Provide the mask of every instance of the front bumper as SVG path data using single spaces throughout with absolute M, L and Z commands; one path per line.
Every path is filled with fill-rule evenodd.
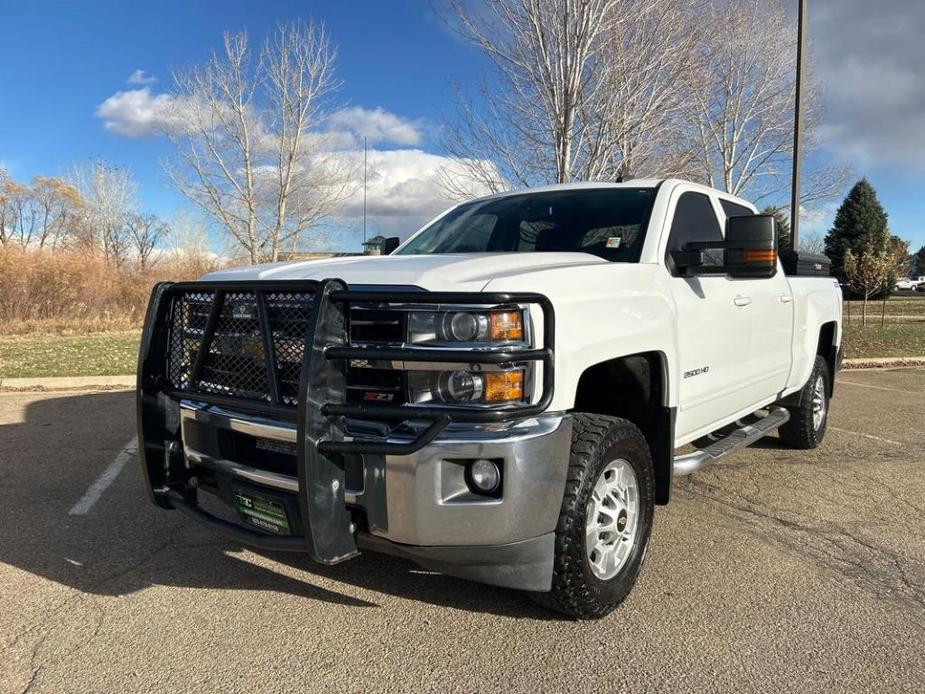
M 427 568 L 492 584 L 531 590 L 549 590 L 553 559 L 552 540 L 564 492 L 571 437 L 571 419 L 566 415 L 550 413 L 520 421 L 480 426 L 452 426 L 422 450 L 406 455 L 345 455 L 346 478 L 345 501 L 355 518 L 358 548 L 412 558 Z M 183 455 L 190 473 L 197 479 L 218 476 L 223 483 L 200 486 L 200 491 L 211 491 L 228 502 L 227 490 L 236 485 L 275 495 L 283 502 L 297 499 L 301 492 L 298 477 L 262 470 L 224 457 L 220 438 L 226 434 L 287 445 L 296 442 L 296 429 L 284 423 L 236 413 L 214 406 L 184 401 L 180 409 Z M 273 549 L 301 549 L 299 542 L 279 537 L 268 543 L 265 535 L 212 520 L 174 493 L 170 502 L 196 519 L 243 542 Z M 502 470 L 502 489 L 499 499 L 471 494 L 464 478 L 465 461 L 486 457 L 498 462 Z M 298 504 L 287 504 L 297 517 Z M 281 540 L 290 546 L 273 545 Z M 304 525 L 298 517 L 295 526 Z

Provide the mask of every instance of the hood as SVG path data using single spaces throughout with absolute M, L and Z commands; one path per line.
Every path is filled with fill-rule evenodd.
M 567 253 L 543 252 L 539 253 L 490 253 L 390 256 L 357 256 L 250 266 L 219 271 L 202 277 L 204 281 L 278 280 L 338 278 L 352 286 L 361 285 L 394 285 L 407 287 L 414 286 L 433 291 L 480 291 L 493 279 L 516 276 L 536 271 L 575 266 L 607 264 L 607 260 L 585 253 Z

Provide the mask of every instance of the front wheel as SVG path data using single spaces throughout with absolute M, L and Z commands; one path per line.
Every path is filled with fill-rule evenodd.
M 648 445 L 638 428 L 628 421 L 613 417 L 581 413 L 574 415 L 571 454 L 565 493 L 556 532 L 553 581 L 551 593 L 533 593 L 536 600 L 547 607 L 579 619 L 596 619 L 607 615 L 629 594 L 639 574 L 647 549 L 654 512 L 654 472 Z
M 790 414 L 790 420 L 779 428 L 779 438 L 785 445 L 800 449 L 812 449 L 820 445 L 826 432 L 829 409 L 829 394 L 831 390 L 829 382 L 829 372 L 826 360 L 821 356 L 817 356 L 812 373 L 801 391 L 799 405 L 787 408 Z

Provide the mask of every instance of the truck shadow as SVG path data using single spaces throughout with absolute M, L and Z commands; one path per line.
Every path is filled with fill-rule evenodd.
M 278 592 L 353 608 L 378 607 L 376 593 L 463 610 L 517 618 L 551 619 L 556 618 L 516 591 L 481 585 L 425 571 L 405 560 L 370 553 L 332 568 L 314 564 L 302 554 L 252 551 L 203 529 L 179 513 L 162 511 L 150 503 L 144 491 L 141 473 L 134 454 L 114 482 L 85 515 L 69 515 L 70 510 L 134 435 L 134 393 L 121 391 L 68 395 L 0 395 L 0 503 L 4 519 L 0 526 L 0 563 L 86 593 L 108 596 L 130 594 L 153 586 Z

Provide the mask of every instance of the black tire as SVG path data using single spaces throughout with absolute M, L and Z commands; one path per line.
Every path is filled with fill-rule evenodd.
M 556 532 L 553 580 L 551 592 L 530 594 L 542 605 L 577 619 L 597 619 L 605 616 L 624 600 L 634 586 L 645 557 L 651 531 L 654 509 L 654 475 L 650 452 L 646 440 L 635 425 L 625 420 L 608 416 L 578 413 L 574 414 L 571 453 L 565 492 Z M 593 489 L 609 462 L 624 459 L 635 473 L 638 488 L 639 508 L 634 544 L 618 573 L 607 580 L 599 579 L 592 571 L 585 549 L 586 516 Z
M 825 359 L 817 355 L 812 373 L 800 393 L 800 404 L 796 406 L 787 406 L 790 416 L 789 421 L 778 429 L 779 437 L 782 443 L 797 449 L 813 449 L 819 446 L 824 438 L 827 426 L 829 410 L 829 395 L 831 388 L 828 365 Z M 814 420 L 814 396 L 818 379 L 822 380 L 823 389 L 822 397 L 824 408 L 821 424 L 817 425 Z

